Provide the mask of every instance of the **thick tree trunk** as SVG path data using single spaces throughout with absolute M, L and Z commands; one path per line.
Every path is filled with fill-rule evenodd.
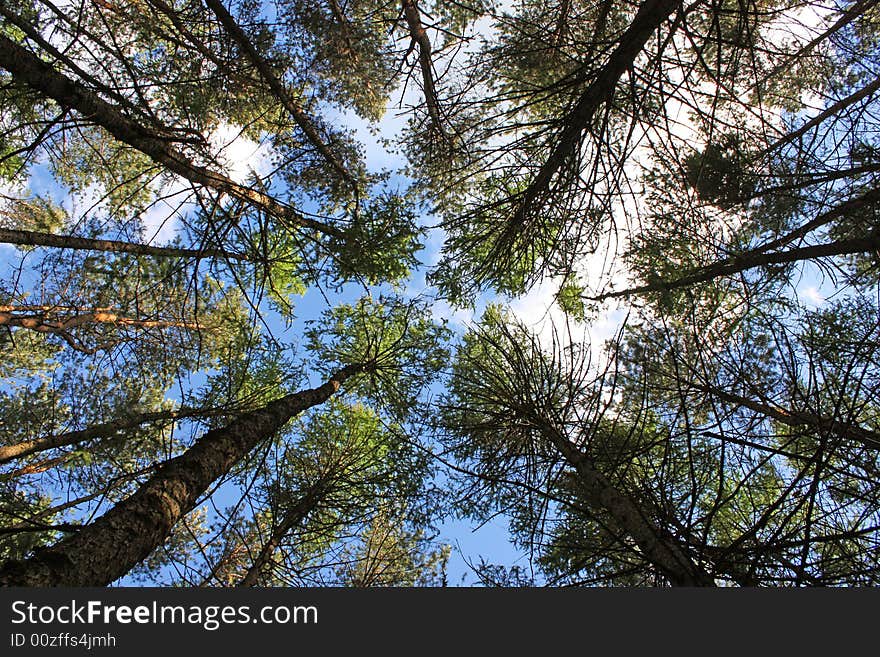
M 344 239 L 345 234 L 330 225 L 307 218 L 293 208 L 268 195 L 240 184 L 224 175 L 194 163 L 185 155 L 171 146 L 175 138 L 174 133 L 162 134 L 154 128 L 147 128 L 133 121 L 80 83 L 70 79 L 20 45 L 0 34 L 0 67 L 10 72 L 15 80 L 56 101 L 62 106 L 74 109 L 87 119 L 102 127 L 122 142 L 140 151 L 169 170 L 194 184 L 204 186 L 260 208 L 293 227 L 310 228 L 333 238 Z
M 176 523 L 195 506 L 203 493 L 262 442 L 276 433 L 290 418 L 329 399 L 349 377 L 364 370 L 364 365 L 349 365 L 337 372 L 323 385 L 288 395 L 240 417 L 226 427 L 209 431 L 184 453 L 168 461 L 132 495 L 119 503 L 93 523 L 85 527 L 75 535 L 37 553 L 27 560 L 6 563 L 0 571 L 0 586 L 100 586 L 109 584 L 121 577 L 163 543 Z
M 646 285 L 608 293 L 590 298 L 590 300 L 597 301 L 648 293 L 670 291 L 708 282 L 718 278 L 738 274 L 751 269 L 771 265 L 785 264 L 818 258 L 865 253 L 880 251 L 880 234 L 872 233 L 866 237 L 848 239 L 827 243 L 790 249 L 781 252 L 765 253 L 758 251 L 751 251 L 699 269 L 679 278 L 668 281 L 659 281 Z
M 639 548 L 644 558 L 653 564 L 676 586 L 715 586 L 714 579 L 690 557 L 681 543 L 658 526 L 629 496 L 619 489 L 603 474 L 598 470 L 587 456 L 570 443 L 568 439 L 553 428 L 543 425 L 542 431 L 570 465 L 576 470 L 586 498 L 591 505 L 608 513 L 618 530 L 628 535 Z
M 638 547 L 644 558 L 655 566 L 676 586 L 715 586 L 714 578 L 692 559 L 681 542 L 655 523 L 650 516 L 628 495 L 617 487 L 598 469 L 590 458 L 573 444 L 564 433 L 557 428 L 553 421 L 525 407 L 520 407 L 515 411 L 526 419 L 552 444 L 567 463 L 575 469 L 584 494 L 590 506 L 607 514 L 618 531 L 629 536 Z
M 448 138 L 443 127 L 439 103 L 434 78 L 431 43 L 421 20 L 421 14 L 416 0 L 403 0 L 402 9 L 410 35 L 411 41 L 418 49 L 418 58 L 422 77 L 422 81 L 428 113 L 432 123 L 440 135 L 446 139 Z

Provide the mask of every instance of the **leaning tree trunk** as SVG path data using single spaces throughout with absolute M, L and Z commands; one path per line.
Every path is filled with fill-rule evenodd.
M 694 561 L 680 542 L 653 521 L 648 513 L 623 491 L 618 488 L 601 472 L 596 468 L 592 461 L 549 422 L 537 416 L 534 421 L 543 434 L 576 471 L 586 497 L 592 507 L 605 511 L 619 530 L 629 536 L 638 547 L 644 558 L 658 568 L 674 586 L 710 587 L 715 586 L 714 578 L 700 565 Z
M 220 0 L 204 0 L 205 4 L 210 8 L 246 58 L 254 65 L 273 93 L 292 117 L 307 139 L 329 165 L 339 173 L 352 188 L 357 189 L 358 183 L 321 136 L 316 126 L 300 105 L 296 102 L 270 65 L 260 54 L 244 31 Z
M 10 73 L 14 80 L 58 102 L 62 107 L 74 109 L 90 121 L 102 127 L 120 141 L 140 151 L 172 172 L 196 185 L 207 187 L 264 210 L 290 226 L 312 229 L 333 238 L 344 239 L 346 235 L 335 227 L 307 217 L 295 209 L 268 195 L 237 183 L 224 174 L 196 164 L 182 152 L 172 147 L 174 133 L 165 134 L 156 129 L 140 125 L 79 82 L 69 78 L 25 48 L 0 33 L 0 67 Z
M 364 370 L 364 365 L 356 364 L 341 369 L 320 387 L 300 391 L 276 400 L 257 410 L 244 414 L 227 426 L 209 431 L 184 453 L 164 463 L 153 476 L 128 498 L 120 502 L 96 521 L 85 527 L 75 535 L 37 553 L 27 560 L 7 562 L 0 571 L 0 586 L 64 586 L 77 587 L 106 585 L 121 577 L 163 543 L 176 523 L 195 506 L 201 496 L 213 482 L 228 472 L 260 443 L 274 434 L 292 417 L 329 399 L 347 378 Z
M 566 163 L 576 157 L 583 133 L 588 130 L 601 106 L 610 101 L 622 76 L 632 66 L 651 36 L 682 5 L 675 0 L 643 0 L 629 27 L 620 37 L 617 47 L 612 51 L 604 65 L 597 71 L 571 112 L 562 119 L 563 128 L 553 139 L 552 150 L 521 195 L 519 204 L 510 222 L 515 229 L 525 223 L 525 217 L 532 212 L 539 212 L 543 204 L 540 199 L 547 197 L 554 176 Z
M 259 584 L 260 578 L 267 569 L 275 551 L 281 544 L 282 540 L 295 528 L 301 525 L 326 497 L 333 487 L 329 480 L 326 478 L 319 481 L 314 485 L 307 489 L 298 502 L 285 512 L 281 521 L 276 525 L 268 539 L 237 586 L 244 587 L 253 587 Z
M 214 248 L 199 249 L 158 246 L 114 240 L 88 238 L 72 235 L 64 235 L 33 231 L 0 228 L 0 243 L 28 246 L 42 246 L 78 250 L 86 250 L 157 257 L 201 259 L 215 258 L 229 260 L 259 262 L 258 257 L 230 252 Z
M 132 429 L 151 422 L 170 422 L 183 419 L 214 416 L 227 413 L 232 414 L 228 409 L 218 408 L 199 409 L 186 407 L 175 410 L 165 410 L 140 413 L 91 426 L 83 429 L 45 436 L 8 445 L 0 446 L 0 465 L 34 454 L 65 446 L 75 445 L 100 438 L 112 437 L 125 430 Z
M 773 253 L 747 253 L 701 268 L 681 277 L 667 281 L 659 281 L 646 285 L 608 293 L 588 299 L 595 301 L 603 301 L 608 299 L 655 292 L 666 292 L 708 282 L 724 276 L 729 277 L 755 268 L 773 265 L 786 264 L 827 257 L 872 253 L 880 250 L 880 232 L 871 231 L 866 236 L 795 248 Z

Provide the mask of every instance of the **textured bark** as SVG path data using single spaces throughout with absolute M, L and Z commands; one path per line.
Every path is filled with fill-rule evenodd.
M 620 529 L 631 537 L 639 547 L 644 557 L 660 569 L 669 579 L 672 584 L 678 586 L 715 586 L 714 579 L 701 567 L 694 562 L 679 543 L 660 528 L 626 495 L 620 491 L 582 455 L 570 448 L 565 450 L 566 459 L 575 467 L 587 497 L 596 506 L 605 509 Z
M 297 503 L 286 511 L 281 521 L 274 529 L 238 586 L 245 587 L 252 587 L 258 585 L 260 577 L 268 565 L 274 552 L 280 545 L 285 536 L 296 527 L 300 525 L 324 498 L 329 490 L 328 481 L 322 480 L 311 487 L 305 492 Z
M 880 250 L 880 234 L 871 233 L 868 237 L 843 240 L 811 246 L 796 248 L 774 253 L 763 253 L 758 250 L 747 252 L 738 256 L 696 270 L 682 277 L 668 281 L 659 281 L 646 285 L 608 293 L 594 297 L 589 297 L 590 300 L 597 301 L 648 293 L 670 291 L 711 281 L 721 277 L 734 275 L 755 268 L 770 265 L 784 264 L 825 257 L 874 252 Z
M 4 3 L 0 3 L 0 14 L 10 22 L 24 32 L 30 40 L 37 44 L 46 52 L 85 81 L 109 97 L 119 106 L 139 115 L 139 119 L 150 122 L 155 120 L 137 107 L 127 98 L 116 90 L 102 83 L 87 71 L 78 66 L 72 59 L 60 51 L 48 41 L 44 37 L 36 27 L 13 12 Z
M 265 210 L 291 227 L 309 228 L 334 238 L 344 239 L 344 233 L 327 224 L 307 218 L 293 208 L 266 194 L 237 183 L 223 174 L 193 163 L 186 155 L 172 147 L 175 134 L 145 127 L 130 119 L 79 82 L 70 79 L 26 49 L 0 34 L 0 67 L 12 74 L 15 80 L 56 101 L 63 107 L 74 109 L 87 119 L 96 123 L 122 142 L 140 151 L 169 170 L 194 184 L 204 186 Z
M 412 43 L 418 48 L 418 58 L 422 77 L 422 81 L 428 113 L 435 128 L 446 139 L 446 133 L 442 124 L 440 109 L 434 78 L 431 44 L 421 20 L 421 15 L 416 0 L 403 0 L 402 7 Z
M 184 409 L 161 411 L 141 413 L 133 416 L 95 425 L 84 429 L 56 434 L 28 441 L 24 441 L 10 445 L 0 446 L 0 465 L 22 457 L 60 447 L 68 446 L 99 438 L 105 438 L 149 422 L 166 421 L 196 417 L 206 417 L 228 412 L 222 409 L 212 409 L 204 410 L 184 408 Z
M 223 27 L 263 78 L 275 96 L 282 104 L 305 135 L 310 144 L 319 152 L 326 162 L 342 176 L 354 189 L 358 188 L 354 178 L 343 165 L 328 145 L 324 141 L 312 121 L 301 107 L 296 103 L 280 80 L 257 50 L 239 25 L 219 0 L 203 0 L 219 20 Z
M 209 431 L 184 453 L 164 463 L 150 479 L 128 498 L 120 502 L 93 523 L 85 527 L 75 535 L 35 554 L 27 560 L 7 562 L 0 571 L 0 586 L 106 586 L 121 577 L 163 543 L 179 520 L 193 509 L 204 492 L 263 441 L 275 434 L 290 418 L 329 399 L 346 379 L 364 369 L 363 365 L 351 365 L 337 372 L 323 385 L 288 395 L 240 417 L 225 427 Z
M 619 80 L 626 70 L 631 67 L 650 37 L 659 27 L 681 4 L 675 0 L 644 0 L 628 29 L 621 35 L 618 45 L 609 57 L 605 65 L 597 72 L 573 109 L 563 120 L 564 128 L 553 139 L 554 147 L 528 186 L 523 192 L 511 221 L 514 227 L 522 224 L 538 199 L 547 194 L 553 177 L 565 163 L 576 157 L 583 133 L 590 128 L 597 111 L 612 98 Z
M 247 256 L 214 249 L 193 249 L 155 246 L 114 240 L 92 239 L 74 236 L 22 230 L 13 230 L 0 228 L 0 242 L 25 246 L 43 246 L 77 250 L 86 250 L 160 257 L 172 257 L 197 259 L 216 258 L 241 261 L 249 261 L 254 259 Z

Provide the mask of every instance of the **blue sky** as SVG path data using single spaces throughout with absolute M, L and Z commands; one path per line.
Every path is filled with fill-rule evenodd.
M 527 569 L 527 556 L 511 544 L 505 516 L 499 516 L 479 526 L 465 520 L 449 520 L 442 525 L 436 542 L 452 545 L 447 574 L 450 585 L 472 585 L 478 582 L 468 564 L 478 564 L 482 560 L 507 566 L 518 565 Z M 264 175 L 270 168 L 270 148 L 239 136 L 236 126 L 222 124 L 211 136 L 219 155 L 218 160 L 226 164 L 230 177 L 243 182 L 252 170 Z M 179 218 L 193 207 L 186 203 L 187 185 L 173 181 L 161 188 L 162 195 L 171 195 L 170 199 L 157 202 L 140 218 L 146 227 L 145 236 L 147 242 L 158 245 L 172 241 L 180 227 Z M 74 195 L 60 186 L 45 166 L 38 164 L 32 167 L 25 194 L 47 196 L 66 209 L 72 222 L 89 213 L 101 193 L 96 189 Z M 302 329 L 303 321 L 317 317 L 327 306 L 323 294 L 312 288 L 302 297 L 292 299 L 297 319 L 290 327 L 285 327 L 277 314 L 268 311 L 265 316 L 274 335 L 283 340 L 293 339 Z M 350 115 L 337 115 L 334 119 L 354 129 L 365 148 L 367 164 L 371 170 L 396 169 L 403 165 L 401 158 L 385 149 L 365 122 Z M 462 330 L 474 316 L 474 311 L 452 308 L 444 301 L 433 307 L 437 319 L 449 319 L 456 330 Z M 417 254 L 426 266 L 437 262 L 443 238 L 442 231 L 434 230 L 426 235 L 425 248 Z M 222 508 L 237 502 L 240 492 L 235 486 L 226 485 L 215 495 L 212 504 L 207 506 L 209 517 L 213 517 L 212 505 Z M 426 268 L 422 267 L 405 283 L 404 294 L 415 297 L 431 292 L 424 281 Z M 395 134 L 401 129 L 404 120 L 390 112 L 380 124 L 381 134 Z M 342 294 L 328 294 L 332 302 L 353 301 L 361 291 L 348 285 Z M 5 264 L 15 266 L 22 254 L 10 246 L 4 245 L 0 254 L 7 253 L 9 257 Z M 187 385 L 197 386 L 205 382 L 205 372 L 188 378 Z M 410 182 L 396 175 L 391 182 L 404 187 Z M 167 398 L 180 402 L 179 391 L 169 390 Z M 433 218 L 424 216 L 423 225 L 433 224 Z M 528 302 L 519 302 L 522 308 L 528 311 Z M 482 299 L 477 308 L 486 305 Z
M 528 569 L 528 556 L 510 544 L 506 518 L 500 516 L 477 528 L 469 521 L 448 521 L 442 527 L 438 540 L 451 544 L 454 548 L 449 563 L 448 577 L 450 584 L 475 583 L 467 562 L 479 563 L 481 557 L 491 562 L 508 566 L 517 565 Z M 393 107 L 376 127 L 354 116 L 331 111 L 328 115 L 330 121 L 354 129 L 360 142 L 364 145 L 367 164 L 371 170 L 398 170 L 405 164 L 399 155 L 388 151 L 379 141 L 380 137 L 401 134 L 404 120 Z M 268 147 L 239 137 L 235 126 L 221 124 L 210 138 L 225 160 L 230 177 L 243 181 L 252 170 L 265 174 L 269 169 L 268 161 L 271 154 Z M 520 298 L 509 301 L 512 311 L 538 334 L 548 339 L 554 323 L 558 326 L 563 320 L 562 312 L 552 303 L 558 284 L 554 281 L 545 281 Z M 151 207 L 142 219 L 147 227 L 147 240 L 160 245 L 173 238 L 177 227 L 175 212 L 186 212 L 186 207 L 179 207 L 175 201 L 183 202 L 185 186 L 172 183 L 164 193 L 182 192 Z M 36 166 L 31 169 L 30 192 L 34 194 L 49 194 L 70 211 L 87 209 L 93 201 L 87 194 L 76 202 L 58 186 L 44 167 Z M 815 266 L 805 265 L 793 291 L 809 306 L 821 305 L 834 288 Z M 427 268 L 436 263 L 443 240 L 442 230 L 435 229 L 426 236 L 425 249 L 418 254 L 425 266 L 414 273 L 404 288 L 405 293 L 412 296 L 431 293 L 423 280 Z M 606 314 L 589 326 L 575 325 L 575 337 L 597 345 L 614 334 L 625 315 L 623 310 L 611 304 Z M 293 336 L 301 329 L 303 320 L 315 317 L 327 307 L 322 295 L 313 290 L 294 302 L 299 321 L 287 329 L 277 319 L 270 321 L 271 328 L 281 338 Z M 449 319 L 455 328 L 462 330 L 478 315 L 480 308 L 496 298 L 488 294 L 479 302 L 476 311 L 452 308 L 445 302 L 438 302 L 434 309 L 436 317 Z M 14 265 L 18 258 L 8 246 L 0 246 L 0 259 L 6 265 Z M 422 218 L 425 226 L 434 224 L 433 218 L 427 215 Z M 403 187 L 409 182 L 398 175 L 394 180 Z M 351 288 L 345 296 L 356 296 Z M 341 300 L 336 296 L 331 296 L 331 301 Z M 416 92 L 413 84 L 410 93 Z

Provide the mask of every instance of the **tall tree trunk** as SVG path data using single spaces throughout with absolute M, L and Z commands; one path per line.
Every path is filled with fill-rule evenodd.
M 588 298 L 597 301 L 648 293 L 670 291 L 708 282 L 721 277 L 734 275 L 752 269 L 769 265 L 787 264 L 824 257 L 850 255 L 880 251 L 880 233 L 871 233 L 866 237 L 847 239 L 815 245 L 795 248 L 773 253 L 762 253 L 758 251 L 752 251 L 700 268 L 679 278 L 667 281 L 657 281 L 646 285 L 608 293 Z
M 540 199 L 547 194 L 554 175 L 568 162 L 576 157 L 583 132 L 589 129 L 598 110 L 612 98 L 618 82 L 626 70 L 631 67 L 650 37 L 671 15 L 682 4 L 675 0 L 644 0 L 628 29 L 621 36 L 617 46 L 601 69 L 596 73 L 571 112 L 562 119 L 563 128 L 554 138 L 552 151 L 522 194 L 510 223 L 514 231 L 525 222 L 526 217 L 531 211 L 540 209 Z
M 306 217 L 292 207 L 268 195 L 235 182 L 225 175 L 194 163 L 184 154 L 171 146 L 176 137 L 173 133 L 163 134 L 155 128 L 147 128 L 132 120 L 80 83 L 67 77 L 29 51 L 0 33 L 0 67 L 10 72 L 15 80 L 54 100 L 64 107 L 73 108 L 84 117 L 102 127 L 122 142 L 140 151 L 169 170 L 194 184 L 206 187 L 258 207 L 293 227 L 309 228 L 337 239 L 344 239 L 344 233 L 332 226 Z
M 110 308 L 80 308 L 45 305 L 25 305 L 23 306 L 0 306 L 0 326 L 17 327 L 42 333 L 50 333 L 60 337 L 76 350 L 90 355 L 115 346 L 119 341 L 111 339 L 100 343 L 93 347 L 87 346 L 72 334 L 71 330 L 84 325 L 109 325 L 139 329 L 153 329 L 176 328 L 200 331 L 209 328 L 196 323 L 185 322 L 173 320 L 149 320 L 130 318 L 118 315 Z
M 533 418 L 542 433 L 556 448 L 567 462 L 576 470 L 586 498 L 595 508 L 604 510 L 611 518 L 617 529 L 631 537 L 639 548 L 644 558 L 654 564 L 675 586 L 715 586 L 714 579 L 699 565 L 694 562 L 681 543 L 655 523 L 645 511 L 625 493 L 619 489 L 602 473 L 595 466 L 592 461 L 553 426 L 542 418 Z
M 443 126 L 438 97 L 434 77 L 431 42 L 421 20 L 421 13 L 418 7 L 417 0 L 403 0 L 402 9 L 409 32 L 411 41 L 411 48 L 415 45 L 418 49 L 418 58 L 422 77 L 422 81 L 426 104 L 429 116 L 434 127 L 443 138 L 449 140 Z
M 162 257 L 170 257 L 200 259 L 215 258 L 242 261 L 255 261 L 259 259 L 250 256 L 213 249 L 194 249 L 151 245 L 113 240 L 95 239 L 24 230 L 15 230 L 0 228 L 0 242 L 25 246 L 45 246 L 65 249 L 84 250 Z
M 156 319 L 152 320 L 131 318 L 119 315 L 110 307 L 91 308 L 54 305 L 0 305 L 0 326 L 13 326 L 43 332 L 60 333 L 79 326 L 94 324 L 105 324 L 147 329 L 152 328 L 179 328 L 191 330 L 203 330 L 208 328 L 195 322 Z
M 184 453 L 164 463 L 153 476 L 128 498 L 120 502 L 93 523 L 85 527 L 75 535 L 37 553 L 27 560 L 8 562 L 0 570 L 0 586 L 103 586 L 115 581 L 144 559 L 169 536 L 175 524 L 194 507 L 203 493 L 262 442 L 276 433 L 290 418 L 329 399 L 346 379 L 365 370 L 365 365 L 353 364 L 340 370 L 321 386 L 288 395 L 240 417 L 225 427 L 209 431 Z
M 150 422 L 167 421 L 197 417 L 208 417 L 230 412 L 226 409 L 208 409 L 183 408 L 176 410 L 145 412 L 88 427 L 84 429 L 66 432 L 20 442 L 9 445 L 0 446 L 0 464 L 4 464 L 16 459 L 55 448 L 78 444 L 90 440 L 112 436 L 123 430 L 130 429 Z
M 215 15 L 226 31 L 244 54 L 256 68 L 275 96 L 293 118 L 309 142 L 344 180 L 356 190 L 357 182 L 328 145 L 324 141 L 310 118 L 294 99 L 239 25 L 219 0 L 203 0 Z

